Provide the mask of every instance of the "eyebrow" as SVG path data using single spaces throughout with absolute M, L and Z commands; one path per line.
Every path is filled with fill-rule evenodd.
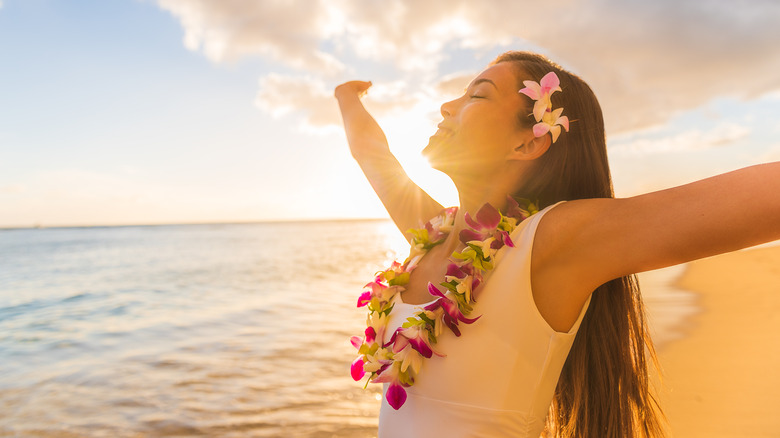
M 470 87 L 474 87 L 483 83 L 487 83 L 492 84 L 494 88 L 498 89 L 497 85 L 491 80 L 486 78 L 482 78 L 475 80 L 470 86 Z

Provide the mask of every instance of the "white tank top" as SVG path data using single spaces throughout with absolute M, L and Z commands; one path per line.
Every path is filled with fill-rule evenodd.
M 543 430 L 546 417 L 560 373 L 590 300 L 584 304 L 579 317 L 569 332 L 563 333 L 553 330 L 538 311 L 532 295 L 530 277 L 531 255 L 534 237 L 540 220 L 553 205 L 523 221 L 511 235 L 515 247 L 503 247 L 496 255 L 495 268 L 489 272 L 478 294 L 471 317 L 482 316 L 471 325 L 461 324 L 462 334 L 459 338 L 446 329 L 438 338 L 437 350 L 447 355 L 425 360 L 413 386 L 406 389 L 408 396 L 404 405 L 397 412 L 383 399 L 379 420 L 378 438 L 436 436 L 457 437 L 523 437 L 538 438 Z M 404 303 L 398 293 L 395 307 L 391 313 L 385 342 L 403 322 L 426 304 L 412 305 Z

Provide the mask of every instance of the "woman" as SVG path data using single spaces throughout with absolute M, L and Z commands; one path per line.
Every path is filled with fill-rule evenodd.
M 660 414 L 648 383 L 648 361 L 656 359 L 643 317 L 643 306 L 633 274 L 780 239 L 780 163 L 756 166 L 679 187 L 625 199 L 613 199 L 601 111 L 595 96 L 583 81 L 540 56 L 521 52 L 503 53 L 468 85 L 465 95 L 441 106 L 442 121 L 423 152 L 433 167 L 450 176 L 459 191 L 460 208 L 445 210 L 409 179 L 389 151 L 384 134 L 359 101 L 371 83 L 352 81 L 335 88 L 351 151 L 399 229 L 404 232 L 438 215 L 422 230 L 408 235 L 414 250 L 407 261 L 380 273 L 358 302 L 369 309 L 369 325 L 364 336 L 352 339 L 359 352 L 352 375 L 385 383 L 385 397 L 380 414 L 380 436 L 510 436 L 537 437 L 546 429 L 550 435 L 565 437 L 626 437 L 663 435 Z M 523 198 L 536 202 L 518 206 L 515 200 Z

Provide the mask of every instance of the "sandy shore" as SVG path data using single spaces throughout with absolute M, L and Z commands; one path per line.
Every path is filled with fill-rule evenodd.
M 692 317 L 685 337 L 663 346 L 658 353 L 665 380 L 659 394 L 670 424 L 671 436 L 685 438 L 708 437 L 780 437 L 780 246 L 745 250 L 692 262 L 675 286 L 697 293 L 701 311 Z

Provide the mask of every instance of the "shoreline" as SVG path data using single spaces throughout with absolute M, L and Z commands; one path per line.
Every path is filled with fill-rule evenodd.
M 681 324 L 682 335 L 663 344 L 657 351 L 663 378 L 658 391 L 661 404 L 668 419 L 671 437 L 776 437 L 780 428 L 780 418 L 777 414 L 780 402 L 780 335 L 777 331 L 780 324 L 780 246 L 746 249 L 688 263 L 681 276 L 671 286 L 694 293 L 697 311 Z

